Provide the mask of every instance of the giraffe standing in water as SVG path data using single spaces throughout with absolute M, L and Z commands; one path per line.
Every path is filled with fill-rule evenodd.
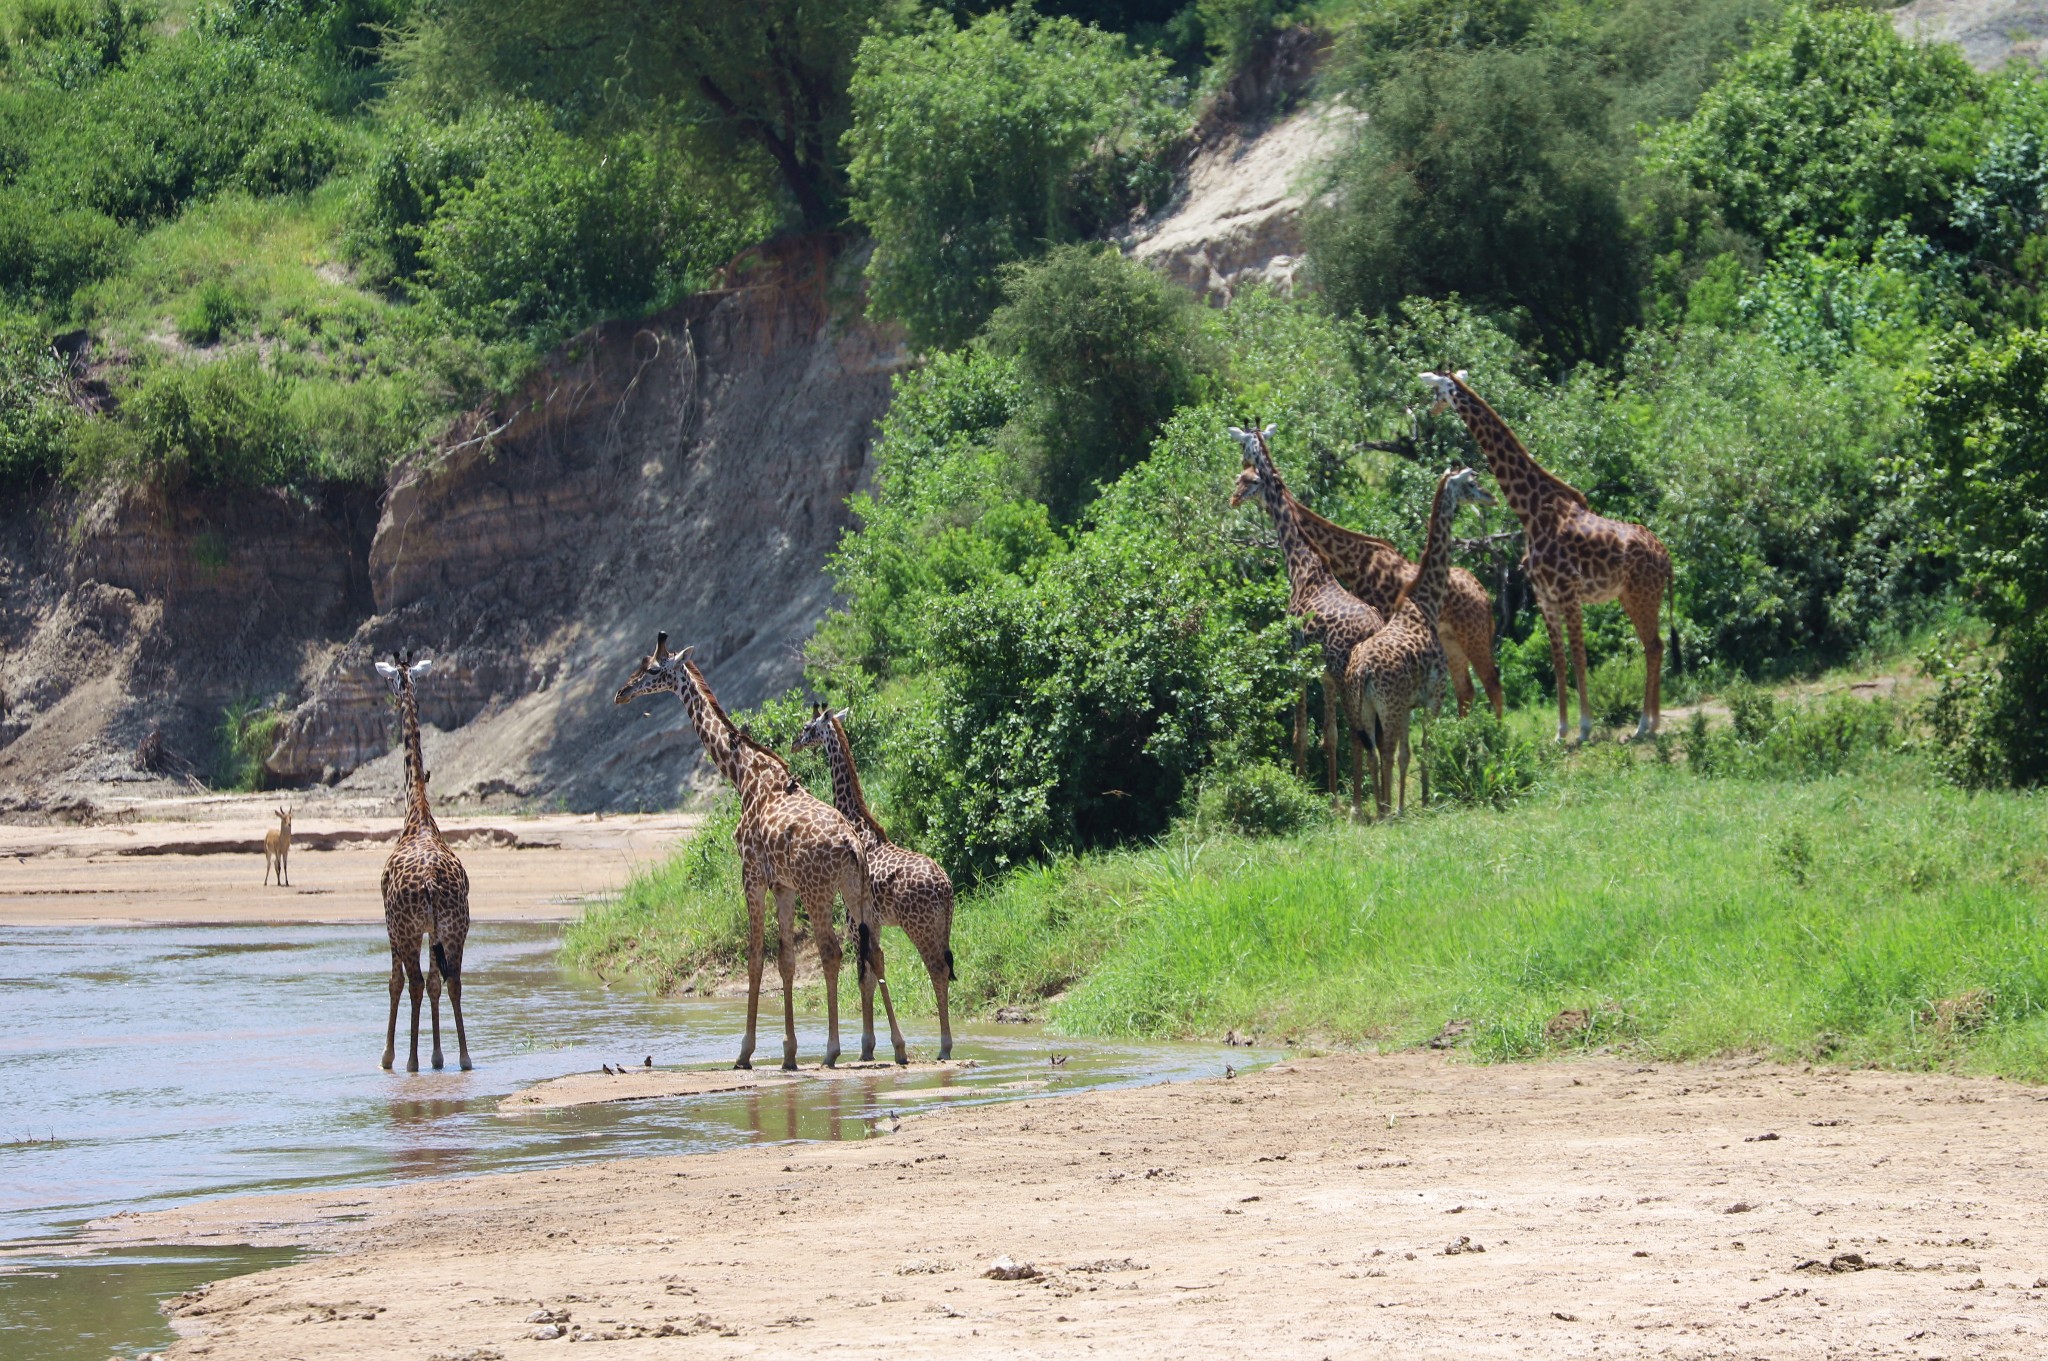
M 930 976 L 940 1022 L 939 1060 L 949 1060 L 952 1046 L 948 994 L 955 972 L 949 937 L 955 902 L 954 888 L 945 870 L 930 858 L 892 842 L 867 805 L 843 723 L 847 710 L 833 712 L 820 703 L 794 743 L 794 749 L 823 748 L 831 771 L 835 807 L 857 828 L 865 851 L 877 909 L 877 928 L 893 924 L 908 934 Z M 872 983 L 864 974 L 863 1018 L 872 1017 Z M 872 1058 L 872 1028 L 864 1036 L 863 1060 Z M 876 940 L 874 976 L 883 970 L 881 946 Z
M 1300 530 L 1343 587 L 1388 618 L 1401 594 L 1412 586 L 1420 570 L 1391 541 L 1344 528 L 1308 509 L 1289 491 L 1285 494 L 1295 512 Z M 1479 579 L 1462 567 L 1452 567 L 1437 626 L 1460 716 L 1467 713 L 1475 697 L 1471 673 L 1476 672 L 1497 717 L 1504 714 L 1503 696 L 1493 650 L 1493 605 Z M 1257 469 L 1248 467 L 1241 472 L 1229 502 L 1234 508 L 1259 490 Z M 1336 761 L 1333 733 L 1328 735 L 1333 786 Z
M 1399 809 L 1405 813 L 1405 784 L 1410 755 L 1409 733 L 1412 711 L 1419 706 L 1431 714 L 1441 705 L 1447 667 L 1438 636 L 1438 622 L 1448 583 L 1452 525 L 1458 508 L 1464 504 L 1493 505 L 1471 469 L 1453 469 L 1441 477 L 1432 504 L 1424 550 L 1413 586 L 1403 594 L 1386 626 L 1353 649 L 1344 675 L 1350 711 L 1371 756 L 1377 815 L 1384 818 L 1393 806 L 1394 766 L 1398 759 Z M 1423 798 L 1427 800 L 1427 770 L 1423 774 Z
M 1658 636 L 1659 606 L 1673 599 L 1672 652 L 1677 665 L 1677 637 L 1673 566 L 1667 549 L 1647 527 L 1593 514 L 1585 495 L 1536 462 L 1505 422 L 1467 385 L 1462 369 L 1454 374 L 1425 373 L 1419 376 L 1437 393 L 1432 413 L 1450 407 L 1459 413 L 1525 533 L 1528 577 L 1549 636 L 1557 682 L 1559 713 L 1557 741 L 1567 740 L 1570 680 L 1566 667 L 1566 640 L 1576 674 L 1582 743 L 1591 736 L 1592 720 L 1588 711 L 1582 605 L 1620 600 L 1645 651 L 1646 674 L 1643 710 L 1634 736 L 1652 735 L 1659 725 L 1663 646 Z
M 431 662 L 393 655 L 393 661 L 375 663 L 396 697 L 402 724 L 407 783 L 407 809 L 401 833 L 384 867 L 381 884 L 392 963 L 389 985 L 390 1007 L 382 1069 L 393 1068 L 400 987 L 408 987 L 411 1007 L 410 1049 L 406 1072 L 417 1072 L 422 981 L 420 956 L 423 938 L 432 962 L 423 982 L 431 1003 L 432 1067 L 440 1070 L 444 1063 L 439 1024 L 439 1003 L 443 980 L 447 984 L 458 1042 L 460 1069 L 470 1071 L 461 1001 L 463 952 L 470 921 L 467 872 L 441 835 L 430 810 L 419 728 L 415 683 L 427 673 Z
M 1335 726 L 1336 697 L 1343 693 L 1344 669 L 1355 646 L 1381 629 L 1385 619 L 1380 612 L 1347 591 L 1312 547 L 1302 529 L 1296 507 L 1272 461 L 1267 441 L 1275 426 L 1258 430 L 1229 429 L 1242 447 L 1247 467 L 1256 471 L 1261 499 L 1274 524 L 1291 586 L 1287 611 L 1299 618 L 1303 635 L 1320 646 L 1325 664 L 1326 730 Z M 1357 814 L 1362 804 L 1362 747 L 1358 724 L 1353 720 L 1352 757 L 1353 811 Z
M 683 702 L 707 754 L 741 793 L 742 817 L 735 836 L 742 862 L 742 882 L 749 914 L 749 989 L 747 1029 L 735 1068 L 751 1069 L 756 1040 L 765 948 L 766 899 L 776 900 L 785 1029 L 783 1069 L 795 1070 L 797 1048 L 794 1015 L 795 915 L 799 901 L 808 914 L 826 984 L 829 1036 L 824 1064 L 834 1067 L 840 1054 L 838 980 L 843 954 L 833 923 L 834 899 L 844 899 L 856 938 L 863 985 L 867 988 L 875 932 L 873 898 L 866 859 L 856 830 L 839 812 L 808 793 L 781 759 L 734 726 L 686 649 L 671 653 L 661 632 L 655 652 L 645 657 L 614 697 L 617 705 L 667 690 Z M 884 978 L 877 974 L 898 1064 L 907 1063 L 907 1051 Z M 863 1041 L 872 1053 L 872 1022 Z

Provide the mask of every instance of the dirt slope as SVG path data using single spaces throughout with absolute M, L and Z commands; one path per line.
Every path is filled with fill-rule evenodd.
M 370 666 L 373 654 L 418 648 L 441 663 L 421 695 L 436 796 L 593 809 L 672 807 L 691 776 L 697 750 L 675 705 L 646 718 L 613 709 L 609 696 L 659 628 L 692 645 L 725 698 L 745 706 L 798 680 L 801 646 L 831 599 L 824 561 L 850 519 L 844 500 L 863 478 L 874 422 L 906 357 L 894 334 L 848 318 L 848 271 L 819 241 L 799 241 L 760 261 L 750 279 L 644 320 L 603 325 L 567 346 L 522 391 L 394 471 L 383 493 L 306 506 L 280 494 L 131 492 L 82 507 L 59 500 L 0 525 L 8 560 L 0 584 L 0 812 L 34 813 L 126 798 L 164 781 L 134 769 L 131 754 L 146 732 L 164 734 L 170 773 L 207 769 L 222 705 L 282 695 L 291 717 L 268 766 L 279 780 L 387 790 L 397 783 L 388 708 Z
M 1509 1357 L 2034 1358 L 2048 1329 L 2048 1185 L 2039 1091 L 1938 1075 L 1809 1072 L 1749 1063 L 1654 1067 L 1616 1060 L 1477 1067 L 1412 1055 L 1315 1059 L 1223 1080 L 911 1116 L 896 1134 L 855 1143 L 783 1146 L 370 1189 L 232 1200 L 101 1222 L 107 1241 L 309 1243 L 332 1254 L 192 1292 L 170 1307 L 186 1337 L 168 1357 L 526 1361 L 586 1340 L 613 1359 L 885 1353 L 894 1357 Z M 990 1280 L 982 1273 L 1004 1255 L 1037 1271 L 1027 1280 Z
M 2039 62 L 2048 33 L 2048 3 L 2043 0 L 1915 0 L 1892 11 L 1893 22 L 1903 35 L 1930 41 L 1946 41 L 1958 44 L 1968 60 L 1981 71 L 1995 70 L 2011 59 Z

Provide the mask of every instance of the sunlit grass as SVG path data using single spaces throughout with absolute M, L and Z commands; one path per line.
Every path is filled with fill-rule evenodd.
M 1220 1037 L 1229 1029 L 1297 1043 L 1405 1046 L 1423 1043 L 1454 1019 L 1473 1023 L 1466 1045 L 1484 1059 L 1510 1059 L 1611 1044 L 1656 1059 L 1753 1052 L 1788 1061 L 1958 1067 L 2048 1081 L 2048 804 L 2029 794 L 1971 795 L 1934 784 L 1910 757 L 1875 757 L 1855 774 L 1815 779 L 1707 779 L 1611 744 L 1579 751 L 1534 795 L 1506 810 L 1437 809 L 1385 827 L 1328 826 L 1287 840 L 1172 837 L 1158 845 L 1020 872 L 963 899 L 956 925 L 956 1015 L 1021 1002 L 1071 1033 L 1139 1037 Z M 638 967 L 661 982 L 660 956 L 683 942 L 699 968 L 739 958 L 737 896 L 706 879 L 686 894 L 650 875 L 633 902 Z M 617 909 L 598 909 L 571 936 L 572 958 L 627 958 L 603 943 Z M 910 951 L 891 972 L 900 1003 L 927 1012 L 930 997 Z

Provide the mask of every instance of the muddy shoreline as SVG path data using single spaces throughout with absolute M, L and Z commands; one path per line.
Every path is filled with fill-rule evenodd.
M 1309 1058 L 1225 1080 L 1092 1093 L 947 1112 L 904 1111 L 898 1132 L 854 1143 L 767 1146 L 350 1192 L 246 1198 L 100 1222 L 90 1236 L 103 1243 L 283 1243 L 319 1249 L 317 1258 L 198 1290 L 175 1304 L 176 1358 L 544 1358 L 569 1339 L 607 1342 L 606 1357 L 748 1357 L 826 1350 L 913 1356 L 1387 1356 L 1729 1356 L 2034 1357 L 2048 1332 L 2048 1150 L 2039 1091 L 2002 1082 L 1923 1074 L 1814 1072 L 1740 1061 L 1673 1067 L 1607 1060 L 1485 1068 L 1430 1054 Z M 1007 1281 L 984 1275 L 1001 1256 L 1036 1273 Z

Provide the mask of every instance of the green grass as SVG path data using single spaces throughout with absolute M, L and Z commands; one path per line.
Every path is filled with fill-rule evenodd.
M 957 1016 L 1023 1002 L 1069 1033 L 1135 1037 L 1218 1037 L 1231 1028 L 1297 1044 L 1422 1044 L 1451 1019 L 1471 1020 L 1470 1050 L 1486 1060 L 1518 1059 L 1606 1044 L 1660 1060 L 1749 1052 L 1789 1061 L 1959 1068 L 2048 1081 L 2048 803 L 2029 794 L 1971 795 L 1933 783 L 1911 757 L 1873 755 L 1853 773 L 1819 778 L 1711 778 L 1615 746 L 1594 746 L 1568 759 L 1538 792 L 1507 809 L 1441 808 L 1383 828 L 1330 825 L 1281 841 L 1176 835 L 1155 846 L 1018 872 L 963 898 L 955 928 Z M 715 974 L 742 959 L 744 916 L 711 853 L 698 853 L 696 878 L 681 878 L 681 860 L 638 881 L 618 904 L 594 909 L 570 934 L 569 959 L 670 984 L 698 969 Z M 929 1012 L 929 992 L 909 950 L 898 948 L 892 981 L 906 1010 Z M 1550 1024 L 1568 1009 L 1587 1013 L 1583 1026 Z

